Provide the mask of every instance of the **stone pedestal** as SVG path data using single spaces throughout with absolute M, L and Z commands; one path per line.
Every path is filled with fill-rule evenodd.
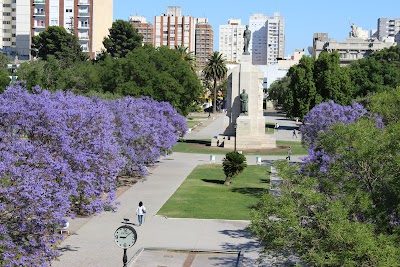
M 212 141 L 212 145 L 215 144 L 234 149 L 236 141 L 236 150 L 254 149 L 271 148 L 276 147 L 276 140 L 265 134 L 265 119 L 263 115 L 263 90 L 262 86 L 263 80 L 263 72 L 256 67 L 251 62 L 251 55 L 242 55 L 242 62 L 228 73 L 227 108 L 227 113 L 224 119 L 224 125 L 225 131 L 222 135 L 215 137 Z M 239 113 L 241 112 L 240 94 L 244 88 L 248 95 L 248 114 Z

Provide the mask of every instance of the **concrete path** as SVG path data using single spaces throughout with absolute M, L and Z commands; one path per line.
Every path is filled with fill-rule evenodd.
M 140 227 L 135 227 L 138 234 L 138 239 L 135 245 L 128 250 L 128 261 L 132 259 L 135 253 L 143 247 L 164 247 L 180 249 L 217 250 L 245 250 L 244 266 L 258 266 L 256 262 L 261 248 L 256 240 L 249 236 L 246 229 L 250 221 L 203 220 L 193 219 L 172 219 L 155 215 L 162 206 L 197 165 L 210 163 L 210 155 L 204 154 L 173 153 L 173 154 L 160 160 L 156 167 L 151 169 L 149 175 L 144 181 L 135 184 L 120 196 L 117 200 L 121 203 L 116 212 L 105 212 L 90 219 L 84 218 L 78 218 L 70 222 L 71 229 L 75 229 L 60 245 L 61 256 L 59 261 L 53 262 L 52 266 L 57 267 L 91 266 L 96 267 L 122 266 L 122 260 L 123 250 L 115 245 L 113 236 L 116 229 L 120 226 L 124 218 L 128 218 L 133 222 L 137 222 L 135 211 L 139 201 L 143 201 L 148 211 L 144 224 Z M 221 113 L 216 115 L 207 125 L 185 135 L 186 139 L 198 139 L 211 138 L 223 131 L 223 118 L 225 114 Z M 278 122 L 281 126 L 280 131 L 273 133 L 277 140 L 292 140 L 292 129 L 296 126 L 294 121 L 288 120 L 283 116 L 266 116 L 266 122 Z M 263 165 L 271 165 L 276 159 L 284 159 L 286 156 L 262 156 Z M 247 162 L 251 165 L 256 164 L 256 156 L 247 156 Z M 216 155 L 216 163 L 220 163 L 225 155 Z M 292 161 L 299 161 L 300 156 L 292 156 Z M 266 266 L 277 266 L 272 262 Z M 300 141 L 300 137 L 296 140 Z
M 138 234 L 138 241 L 128 252 L 128 260 L 132 259 L 137 250 L 143 247 L 167 247 L 181 249 L 245 250 L 244 266 L 257 266 L 256 262 L 260 248 L 257 241 L 251 238 L 244 229 L 249 225 L 248 221 L 205 220 L 189 219 L 170 219 L 155 215 L 162 206 L 197 165 L 209 163 L 209 155 L 175 153 L 160 160 L 156 168 L 152 169 L 147 179 L 134 185 L 117 199 L 121 204 L 116 212 L 105 212 L 91 219 L 78 230 L 66 238 L 61 245 L 61 254 L 60 261 L 52 263 L 54 267 L 65 266 L 93 266 L 97 267 L 122 266 L 122 250 L 115 245 L 113 237 L 114 232 L 121 224 L 123 218 L 129 218 L 132 222 L 137 222 L 135 211 L 138 202 L 143 201 L 148 211 L 144 224 L 140 227 L 135 227 Z M 273 160 L 282 159 L 282 156 L 270 157 L 264 156 L 265 164 Z M 248 164 L 256 164 L 255 156 L 247 156 Z M 220 163 L 224 155 L 216 155 L 216 163 Z M 293 157 L 293 160 L 298 160 L 298 157 Z
M 298 129 L 298 126 L 295 121 L 290 119 L 286 118 L 284 114 L 272 112 L 267 112 L 269 113 L 265 113 L 265 119 L 266 123 L 278 123 L 280 127 L 271 136 L 277 140 L 296 141 L 301 142 L 301 135 L 297 133 L 297 138 L 293 137 L 293 129 Z M 188 132 L 185 136 L 186 139 L 210 139 L 213 137 L 223 133 L 224 131 L 224 117 L 227 115 L 224 113 L 218 113 L 207 120 L 212 120 L 212 122 L 204 123 L 204 126 L 199 126 L 189 134 Z

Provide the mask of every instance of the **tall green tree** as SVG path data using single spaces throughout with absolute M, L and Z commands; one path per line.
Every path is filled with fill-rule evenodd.
M 11 76 L 11 74 L 8 68 L 8 64 L 10 63 L 10 58 L 5 55 L 1 53 L 0 54 L 0 92 L 1 94 L 10 83 L 10 80 L 9 76 Z
M 143 35 L 138 34 L 131 24 L 127 21 L 121 20 L 116 20 L 112 25 L 112 26 L 109 30 L 109 36 L 104 38 L 103 43 L 107 53 L 111 55 L 111 57 L 116 58 L 121 58 L 125 57 L 131 51 L 138 47 L 142 46 Z
M 373 95 L 371 100 L 369 104 L 369 108 L 372 112 L 377 114 L 382 117 L 384 124 L 387 125 L 400 122 L 400 116 L 399 118 L 400 110 L 400 85 L 395 89 L 389 89 L 383 92 Z
M 400 85 L 400 46 L 393 46 L 371 54 L 368 58 L 361 59 L 354 62 L 350 65 L 350 73 L 352 84 L 354 88 L 354 93 L 356 97 L 363 97 L 378 92 L 384 92 L 382 91 L 393 89 Z
M 270 101 L 274 101 L 276 105 L 283 105 L 285 109 L 285 104 L 287 100 L 288 94 L 290 93 L 289 89 L 290 81 L 290 76 L 286 76 L 273 82 L 268 89 L 268 93 L 267 98 Z
M 314 64 L 314 78 L 317 94 L 317 102 L 323 102 L 327 101 L 332 100 L 336 103 L 343 105 L 347 105 L 350 104 L 353 95 L 352 88 L 349 75 L 346 68 L 340 68 L 339 54 L 336 52 L 331 53 L 327 52 L 322 52 L 317 59 Z
M 203 74 L 205 78 L 210 80 L 213 81 L 213 113 L 216 113 L 216 107 L 217 91 L 216 93 L 217 85 L 218 81 L 222 80 L 226 77 L 227 73 L 226 60 L 218 51 L 216 51 L 208 57 L 208 60 L 206 65 L 203 70 Z
M 314 59 L 310 57 L 303 56 L 298 65 L 292 66 L 289 70 L 288 75 L 290 78 L 290 85 L 289 83 L 290 92 L 287 99 L 287 117 L 298 117 L 302 119 L 309 111 L 313 107 L 317 104 L 321 102 L 321 99 L 318 97 L 314 80 Z
M 193 103 L 201 93 L 202 90 L 200 82 L 196 74 L 190 68 L 187 62 L 181 60 L 180 56 L 175 50 L 164 47 L 155 48 L 151 46 L 138 47 L 128 54 L 125 58 L 114 59 L 108 56 L 103 60 L 95 63 L 101 67 L 98 70 L 103 92 L 107 92 L 123 96 L 128 95 L 136 97 L 143 96 L 148 96 L 159 101 L 166 101 L 170 103 L 183 115 L 188 114 Z
M 88 58 L 87 54 L 83 52 L 80 44 L 77 37 L 72 34 L 68 33 L 66 29 L 62 27 L 56 26 L 50 26 L 38 35 L 32 38 L 32 48 L 36 50 L 39 57 L 45 60 L 50 56 L 53 56 L 57 59 L 62 61 L 66 67 L 74 62 L 87 60 Z
M 299 255 L 306 264 L 312 266 L 397 266 L 400 259 L 399 234 L 399 197 L 398 166 L 399 158 L 398 153 L 400 136 L 399 125 L 385 129 L 376 129 L 374 120 L 362 120 L 353 125 L 336 125 L 333 130 L 319 136 L 318 145 L 325 154 L 323 159 L 331 163 L 327 166 L 311 165 L 301 173 L 298 166 L 291 166 L 283 161 L 276 164 L 278 175 L 284 180 L 280 190 L 281 196 L 277 198 L 267 194 L 263 196 L 252 215 L 251 229 L 263 244 L 266 252 L 276 252 Z
M 179 46 L 175 46 L 175 50 L 177 50 L 181 57 L 181 59 L 189 63 L 190 67 L 191 67 L 192 71 L 196 71 L 197 68 L 199 64 L 198 64 L 194 51 L 188 51 L 188 47 L 186 47 L 182 45 L 177 45 Z

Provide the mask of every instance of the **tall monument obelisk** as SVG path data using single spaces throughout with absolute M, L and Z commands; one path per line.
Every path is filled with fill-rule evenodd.
M 245 40 L 244 51 L 242 55 L 240 64 L 228 72 L 227 105 L 227 112 L 224 121 L 224 133 L 214 138 L 211 144 L 223 144 L 224 147 L 231 148 L 235 148 L 238 150 L 255 149 L 276 148 L 276 140 L 265 133 L 265 120 L 263 112 L 263 89 L 262 85 L 264 76 L 263 72 L 251 63 L 251 56 L 248 50 L 248 45 L 250 40 L 249 31 L 247 27 L 243 35 Z M 247 112 L 242 112 L 240 95 L 244 90 L 246 91 L 248 100 L 247 105 Z

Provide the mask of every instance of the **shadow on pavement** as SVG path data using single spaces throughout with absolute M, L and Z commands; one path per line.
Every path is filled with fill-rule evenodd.
M 81 247 L 73 247 L 69 245 L 65 245 L 67 246 L 60 247 L 59 246 L 58 251 L 63 252 L 79 251 L 77 250 Z
M 211 146 L 211 142 L 209 141 L 203 140 L 187 139 L 183 141 L 177 141 L 180 142 L 191 143 L 195 144 L 199 144 L 207 146 Z
M 247 239 L 247 242 L 242 242 L 241 244 L 237 244 L 227 243 L 222 244 L 222 248 L 226 250 L 233 250 L 250 251 L 257 250 L 260 248 L 260 244 L 258 241 L 254 240 L 251 234 L 248 229 L 249 228 L 243 228 L 245 229 L 229 230 L 225 230 L 219 231 L 221 234 L 226 235 L 232 238 L 242 238 Z

